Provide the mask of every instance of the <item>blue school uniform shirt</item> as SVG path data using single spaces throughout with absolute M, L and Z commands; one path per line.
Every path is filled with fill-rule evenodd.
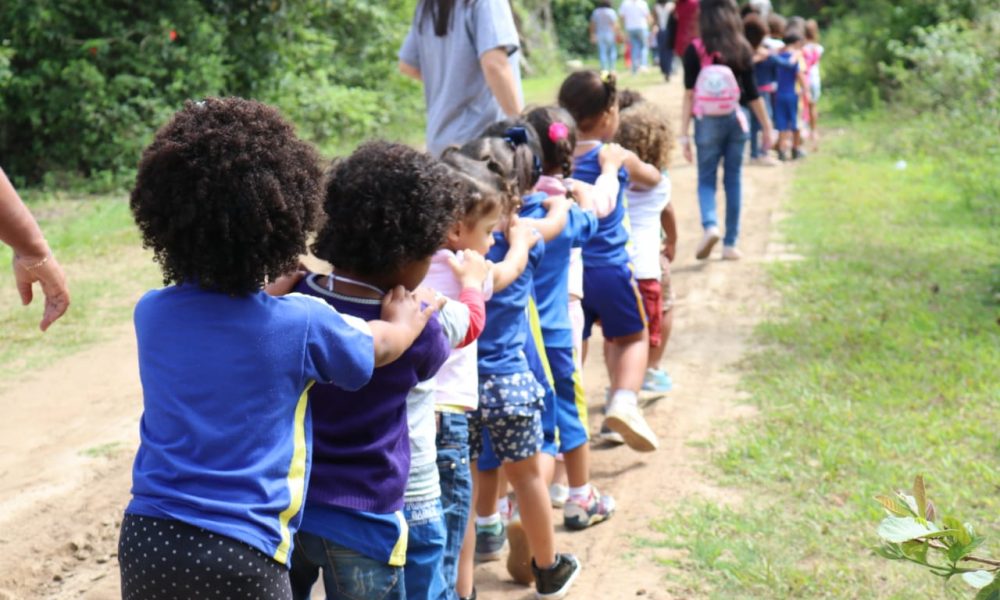
M 614 209 L 606 216 L 598 220 L 598 228 L 594 235 L 582 246 L 582 254 L 585 267 L 614 266 L 629 263 L 629 253 L 627 247 L 629 235 L 625 222 L 626 210 L 624 194 L 629 185 L 629 175 L 624 167 L 619 170 L 618 177 L 620 186 Z M 599 154 L 603 144 L 599 144 L 590 151 L 575 158 L 574 165 L 573 178 L 593 185 L 601 173 Z
M 764 90 L 776 82 L 777 78 L 777 68 L 779 61 L 773 56 L 769 56 L 768 58 L 754 64 L 754 73 L 757 84 L 759 90 Z
M 188 284 L 148 292 L 137 304 L 134 315 L 144 407 L 140 425 L 140 443 L 133 469 L 132 499 L 126 513 L 180 521 L 244 542 L 286 565 L 300 520 L 311 465 L 312 427 L 306 393 L 315 381 L 334 383 L 347 389 L 357 389 L 368 383 L 374 368 L 374 346 L 366 322 L 341 314 L 319 300 L 295 294 L 274 298 L 263 292 L 237 297 Z
M 478 341 L 478 361 L 479 375 L 503 375 L 528 372 L 528 364 L 523 351 L 527 335 L 527 320 L 526 309 L 533 290 L 534 274 L 545 253 L 545 243 L 540 239 L 531 249 L 526 267 L 520 277 L 500 292 L 496 292 L 486 304 L 486 323 Z M 525 197 L 520 216 L 535 218 L 544 217 L 546 210 L 540 205 L 546 194 L 534 194 Z M 502 233 L 493 232 L 494 244 L 486 256 L 489 261 L 502 262 L 510 246 Z
M 791 62 L 792 52 L 782 52 L 777 55 L 778 60 L 776 69 L 777 91 L 777 96 L 788 97 L 796 97 L 796 84 L 799 67 L 798 62 Z
M 546 243 L 545 254 L 534 275 L 534 288 L 545 347 L 569 348 L 573 346 L 572 326 L 568 306 L 568 295 L 569 259 L 571 249 L 580 247 L 593 238 L 598 229 L 598 219 L 594 213 L 582 210 L 574 202 L 567 216 L 567 224 L 557 237 Z

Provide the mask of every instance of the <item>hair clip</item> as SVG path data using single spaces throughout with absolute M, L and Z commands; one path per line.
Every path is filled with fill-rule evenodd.
M 600 72 L 600 77 L 601 81 L 605 84 L 609 84 L 613 83 L 614 79 L 614 74 L 610 71 L 604 70 Z
M 522 127 L 511 127 L 504 132 L 503 139 L 510 145 L 512 149 L 520 145 L 528 144 L 528 137 L 526 129 Z
M 548 137 L 553 143 L 557 143 L 568 138 L 569 130 L 566 124 L 557 121 L 552 123 L 551 123 L 548 129 Z

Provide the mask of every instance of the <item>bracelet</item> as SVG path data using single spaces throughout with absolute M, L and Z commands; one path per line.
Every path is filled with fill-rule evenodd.
M 28 271 L 31 271 L 40 267 L 44 265 L 48 262 L 52 255 L 49 253 L 42 259 L 35 264 L 29 265 L 20 264 L 21 267 Z M 15 254 L 15 259 L 22 260 L 21 256 Z

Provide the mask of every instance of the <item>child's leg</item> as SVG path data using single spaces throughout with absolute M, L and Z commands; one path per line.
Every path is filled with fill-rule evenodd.
M 475 543 L 476 539 L 475 532 L 475 518 L 470 516 L 466 525 L 465 534 L 461 550 L 459 557 L 457 579 L 455 590 L 460 598 L 468 598 L 472 596 L 474 588 L 474 567 Z
M 447 531 L 447 537 L 442 567 L 443 576 L 449 588 L 457 586 L 459 558 L 471 509 L 472 495 L 472 476 L 470 470 L 469 435 L 469 422 L 465 413 L 441 411 L 436 413 L 438 421 L 438 429 L 436 441 L 438 455 L 437 460 L 441 491 L 441 500 L 444 523 Z
M 537 453 L 535 456 L 515 462 L 504 464 L 504 469 L 519 501 L 521 519 L 535 563 L 541 568 L 547 568 L 555 562 L 554 533 L 550 503 L 547 486 L 542 478 L 540 458 Z
M 477 480 L 479 486 L 475 504 L 477 523 L 481 525 L 485 523 L 485 519 L 489 519 L 495 515 L 499 516 L 497 509 L 497 500 L 499 495 L 500 485 L 500 474 L 497 468 L 486 470 L 479 470 Z
M 646 328 L 639 332 L 632 335 L 617 337 L 611 340 L 611 375 L 613 391 L 626 390 L 637 393 L 641 387 L 645 369 L 648 359 L 648 337 Z

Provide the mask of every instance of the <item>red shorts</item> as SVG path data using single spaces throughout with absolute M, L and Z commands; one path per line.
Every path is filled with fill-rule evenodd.
M 641 279 L 637 282 L 642 299 L 648 322 L 649 344 L 654 347 L 660 347 L 662 340 L 662 328 L 663 298 L 661 282 L 655 279 Z

